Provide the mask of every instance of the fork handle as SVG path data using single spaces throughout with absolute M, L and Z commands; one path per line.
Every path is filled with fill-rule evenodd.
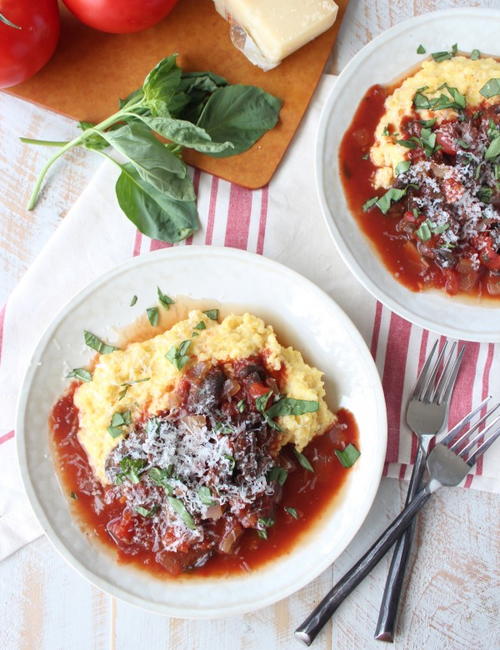
M 398 608 L 408 561 L 410 556 L 416 525 L 415 519 L 396 543 L 388 575 L 386 581 L 375 633 L 375 639 L 388 642 L 393 642 L 398 613 Z M 420 441 L 407 493 L 406 504 L 410 503 L 418 489 L 425 469 L 425 463 L 430 440 L 425 439 Z
M 435 489 L 441 485 L 431 482 L 424 487 L 396 518 L 364 555 L 327 594 L 319 604 L 295 631 L 296 638 L 309 646 L 336 610 L 344 600 L 376 565 L 406 528 L 410 525 L 414 517 L 427 501 Z

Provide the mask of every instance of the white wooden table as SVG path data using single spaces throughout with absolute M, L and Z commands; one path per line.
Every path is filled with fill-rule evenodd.
M 92 648 L 198 650 L 269 650 L 298 647 L 291 632 L 339 576 L 359 557 L 403 505 L 407 485 L 385 478 L 365 524 L 347 550 L 331 569 L 298 593 L 272 607 L 245 616 L 215 621 L 183 621 L 149 614 L 110 597 L 88 584 L 63 562 L 44 537 L 27 546 L 0 564 L 0 649 L 81 650 Z M 444 649 L 500 648 L 499 604 L 500 600 L 500 497 L 482 492 L 442 489 L 421 516 L 417 535 L 418 557 L 414 561 L 395 648 Z M 71 122 L 0 93 L 0 305 L 6 298 L 81 191 L 101 161 L 85 152 L 74 152 L 60 165 L 62 173 L 52 176 L 50 192 L 37 210 L 37 217 L 23 209 L 41 159 L 36 149 L 19 146 L 18 135 L 63 139 L 75 131 Z M 333 72 L 339 72 L 358 49 L 383 30 L 412 15 L 440 8 L 469 5 L 500 8 L 500 0 L 482 0 L 469 3 L 456 0 L 351 0 L 329 68 Z M 385 559 L 341 608 L 314 646 L 319 649 L 359 650 L 383 647 L 372 638 L 389 559 Z

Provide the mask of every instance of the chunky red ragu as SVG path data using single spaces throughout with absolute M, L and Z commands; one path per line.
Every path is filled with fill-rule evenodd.
M 78 412 L 72 400 L 77 383 L 55 404 L 50 421 L 58 466 L 64 489 L 73 499 L 73 507 L 86 532 L 115 550 L 120 561 L 144 567 L 155 573 L 175 575 L 188 570 L 199 576 L 239 572 L 255 568 L 291 549 L 338 492 L 349 470 L 342 466 L 334 452 L 352 443 L 357 446 L 357 431 L 353 416 L 346 411 L 340 411 L 338 423 L 328 432 L 314 439 L 304 452 L 314 468 L 313 473 L 301 467 L 289 445 L 279 450 L 279 432 L 270 425 L 256 406 L 258 400 L 271 391 L 279 391 L 284 378 L 282 372 L 267 371 L 264 355 L 240 361 L 214 364 L 197 364 L 187 371 L 177 390 L 178 404 L 170 411 L 139 422 L 111 453 L 106 464 L 107 474 L 114 483 L 104 487 L 95 479 L 84 451 L 78 441 Z M 182 443 L 196 463 L 206 462 L 205 449 L 217 454 L 217 445 L 230 443 L 236 467 L 230 480 L 221 458 L 210 466 L 217 492 L 226 495 L 226 506 L 213 508 L 212 519 L 196 519 L 196 526 L 204 528 L 202 538 L 187 535 L 159 515 L 161 500 L 169 498 L 167 491 L 142 473 L 138 459 L 146 455 L 150 466 L 162 455 L 163 446 L 169 444 L 169 437 L 181 431 L 187 432 Z M 274 467 L 285 469 L 288 477 L 282 486 L 277 480 L 261 490 L 258 482 L 263 473 L 267 473 Z M 171 470 L 170 477 L 178 471 L 189 488 L 191 459 Z M 192 447 L 188 425 L 197 435 L 203 428 L 209 438 Z M 196 517 L 196 500 L 187 501 L 190 511 Z M 135 482 L 120 479 L 130 469 Z M 191 514 L 180 513 L 189 523 Z
M 376 195 L 383 196 L 383 190 L 375 191 L 371 183 L 376 170 L 369 157 L 370 148 L 374 144 L 376 127 L 383 116 L 385 98 L 395 90 L 377 85 L 367 91 L 341 143 L 340 152 L 341 177 L 351 211 L 359 225 L 372 242 L 385 265 L 398 280 L 413 291 L 434 288 L 443 289 L 450 294 L 466 294 L 500 299 L 500 165 L 485 159 L 485 153 L 493 138 L 500 133 L 500 104 L 466 107 L 456 119 L 435 123 L 422 121 L 417 113 L 405 118 L 395 139 L 408 143 L 409 169 L 398 176 L 392 187 L 406 191 L 403 198 L 392 203 L 385 215 L 376 206 L 367 208 L 366 203 Z M 389 136 L 393 127 L 388 125 Z

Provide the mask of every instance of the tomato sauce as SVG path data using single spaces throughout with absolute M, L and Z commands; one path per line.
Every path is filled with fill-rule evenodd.
M 407 199 L 393 204 L 385 215 L 378 209 L 363 210 L 364 204 L 376 195 L 381 196 L 385 190 L 375 190 L 372 183 L 377 167 L 370 161 L 370 150 L 375 142 L 375 130 L 384 114 L 384 102 L 397 86 L 385 87 L 375 84 L 365 94 L 341 143 L 339 157 L 341 178 L 349 207 L 360 228 L 370 240 L 386 267 L 398 281 L 413 291 L 435 288 L 451 293 L 498 300 L 500 295 L 500 251 L 495 251 L 490 234 L 484 233 L 462 245 L 462 253 L 452 261 L 439 264 L 433 259 L 438 237 L 432 236 L 425 244 L 416 237 L 414 232 L 427 215 L 422 214 L 416 219 L 408 208 Z M 443 163 L 455 165 L 456 151 L 447 147 L 443 132 L 460 124 L 456 119 L 436 129 L 439 145 L 433 155 L 428 159 L 438 167 Z M 418 114 L 404 119 L 399 136 L 402 140 L 411 137 L 411 129 L 418 121 Z M 464 110 L 464 116 L 471 124 L 472 141 L 480 131 L 472 116 L 478 107 Z M 427 159 L 420 147 L 409 150 L 408 159 L 412 164 Z M 480 106 L 484 115 L 483 128 L 487 117 L 498 122 L 498 107 L 492 106 L 487 108 Z M 406 216 L 410 222 L 405 234 L 404 220 Z M 395 127 L 388 125 L 391 134 Z
M 358 448 L 358 433 L 355 419 L 349 411 L 342 409 L 338 413 L 338 421 L 331 430 L 313 440 L 304 451 L 314 468 L 314 474 L 300 467 L 290 472 L 283 488 L 283 494 L 274 514 L 275 525 L 267 529 L 268 539 L 261 539 L 253 528 L 246 530 L 241 539 L 235 554 L 215 554 L 201 567 L 192 570 L 188 573 L 197 576 L 209 576 L 235 574 L 254 569 L 292 550 L 302 535 L 306 534 L 339 493 L 350 469 L 343 468 L 334 451 L 344 449 L 350 442 Z M 50 426 L 56 461 L 63 489 L 71 501 L 72 509 L 85 533 L 96 539 L 115 553 L 118 562 L 146 570 L 164 579 L 174 579 L 164 567 L 157 563 L 153 552 L 141 551 L 133 555 L 126 554 L 115 543 L 107 531 L 107 523 L 121 515 L 123 506 L 115 501 L 107 505 L 102 498 L 99 513 L 95 507 L 95 494 L 105 492 L 94 477 L 85 453 L 77 440 L 78 424 L 78 411 L 73 402 L 73 395 L 79 383 L 74 382 L 67 393 L 54 405 L 50 420 Z M 296 518 L 284 509 L 291 508 Z

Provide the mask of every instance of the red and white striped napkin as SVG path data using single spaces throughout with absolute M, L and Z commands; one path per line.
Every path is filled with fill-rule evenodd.
M 362 333 L 377 363 L 387 399 L 389 423 L 386 476 L 408 479 L 417 443 L 404 423 L 404 408 L 419 369 L 437 336 L 413 325 L 386 309 L 362 288 L 341 261 L 323 222 L 315 189 L 313 147 L 320 110 L 335 78 L 325 76 L 285 159 L 270 185 L 262 190 L 250 191 L 198 171 L 193 172 L 202 229 L 182 245 L 224 245 L 257 252 L 285 264 L 309 278 L 332 296 L 349 315 Z M 11 296 L 6 306 L 0 313 L 0 393 L 3 399 L 0 414 L 0 560 L 42 533 L 28 506 L 17 474 L 14 436 L 15 406 L 22 379 L 33 349 L 42 332 L 62 306 L 78 291 L 99 275 L 128 258 L 166 246 L 139 234 L 120 212 L 114 196 L 115 170 L 105 162 Z M 500 399 L 500 346 L 468 343 L 450 411 L 451 425 L 490 392 Z M 466 480 L 464 486 L 500 492 L 500 448 L 497 444 Z

